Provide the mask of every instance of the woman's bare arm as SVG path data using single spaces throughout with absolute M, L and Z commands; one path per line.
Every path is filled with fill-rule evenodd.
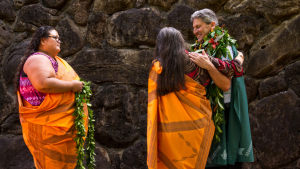
M 25 62 L 23 70 L 26 73 L 34 88 L 40 92 L 47 93 L 64 93 L 70 91 L 76 92 L 80 92 L 81 91 L 84 83 L 76 80 L 70 81 L 66 81 L 60 80 L 55 77 L 55 71 L 52 65 L 50 60 L 46 57 L 42 55 L 35 55 L 33 56 L 32 56 Z

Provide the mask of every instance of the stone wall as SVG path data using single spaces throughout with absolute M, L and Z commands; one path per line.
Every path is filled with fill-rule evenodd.
M 0 169 L 29 169 L 34 168 L 32 157 L 24 143 L 16 105 L 15 93 L 13 93 L 13 81 L 14 73 L 34 31 L 42 25 L 51 25 L 57 29 L 62 40 L 60 56 L 67 60 L 82 78 L 92 82 L 93 97 L 92 102 L 96 120 L 95 124 L 96 128 L 95 136 L 97 143 L 97 169 L 139 169 L 146 168 L 146 129 L 147 107 L 147 82 L 149 66 L 152 60 L 156 36 L 159 30 L 165 26 L 171 26 L 179 29 L 189 43 L 193 43 L 192 25 L 189 20 L 191 14 L 196 10 L 204 8 L 212 8 L 217 14 L 221 25 L 225 24 L 231 35 L 237 39 L 239 45 L 238 49 L 244 52 L 245 58 L 245 76 L 249 105 L 249 112 L 255 156 L 255 162 L 244 164 L 243 169 L 293 169 L 300 168 L 300 31 L 300 0 L 148 0 L 0 0 L 0 130 Z

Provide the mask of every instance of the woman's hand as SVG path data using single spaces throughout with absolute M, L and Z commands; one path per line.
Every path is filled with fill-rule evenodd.
M 220 71 L 213 65 L 208 56 L 203 49 L 202 54 L 194 53 L 189 53 L 190 59 L 196 64 L 200 67 L 207 70 L 210 76 L 216 85 L 224 91 L 228 91 L 230 87 L 231 83 L 231 78 L 224 75 L 220 73 Z
M 239 60 L 241 63 L 242 66 L 244 59 L 243 53 L 238 51 L 237 50 L 238 54 L 237 57 L 235 59 Z
M 72 80 L 74 81 L 71 81 L 72 85 L 72 92 L 75 92 L 73 93 L 78 92 L 80 92 L 78 93 L 82 92 L 82 90 L 84 82 L 76 80 Z
M 214 66 L 209 59 L 207 54 L 206 54 L 204 50 L 203 49 L 202 54 L 198 53 L 192 52 L 189 53 L 190 60 L 192 61 L 200 67 L 207 70 L 211 70 Z

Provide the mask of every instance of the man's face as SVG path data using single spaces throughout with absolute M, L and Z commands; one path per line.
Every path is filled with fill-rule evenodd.
M 212 30 L 210 29 L 214 29 L 215 26 L 215 22 L 211 22 L 210 24 L 206 24 L 205 22 L 202 22 L 202 20 L 198 18 L 197 18 L 193 20 L 193 32 L 197 38 L 199 43 L 200 42 L 201 42 L 206 35 Z

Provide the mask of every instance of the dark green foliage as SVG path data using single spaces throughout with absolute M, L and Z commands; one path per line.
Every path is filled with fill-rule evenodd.
M 75 127 L 77 131 L 77 135 L 74 139 L 76 143 L 77 155 L 77 168 L 80 169 L 85 169 L 84 165 L 83 164 L 84 157 L 86 156 L 86 164 L 88 169 L 94 169 L 95 165 L 94 150 L 95 146 L 94 131 L 94 117 L 89 98 L 91 97 L 92 93 L 91 89 L 90 88 L 90 83 L 92 82 L 84 82 L 84 85 L 81 93 L 75 93 L 75 104 L 76 102 L 75 110 L 72 116 L 76 116 L 74 123 L 75 123 Z M 84 122 L 83 118 L 85 117 L 83 107 L 83 103 L 87 103 L 88 113 L 88 130 L 87 135 L 85 129 Z M 86 148 L 87 155 L 84 154 L 84 137 L 86 137 L 86 144 L 87 150 Z

